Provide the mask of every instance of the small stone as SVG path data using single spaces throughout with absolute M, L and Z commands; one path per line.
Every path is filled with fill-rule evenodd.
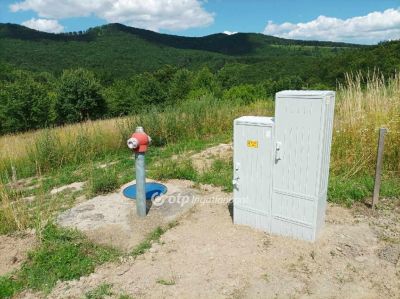
M 161 245 L 158 243 L 154 243 L 152 246 L 152 248 L 156 249 L 158 252 L 161 248 Z
M 95 273 L 92 273 L 89 277 L 91 278 L 89 279 L 95 280 L 99 278 L 99 275 Z
M 35 199 L 35 196 L 28 196 L 30 197 L 25 197 L 21 200 L 28 202 L 28 203 L 32 203 Z
M 117 272 L 117 275 L 120 276 L 124 275 L 126 273 L 131 269 L 129 268 L 131 267 L 128 266 L 124 267 Z
M 157 253 L 158 251 L 158 249 L 153 247 L 149 249 L 149 252 L 152 253 Z
M 361 263 L 366 261 L 368 259 L 364 256 L 357 256 L 355 259 L 356 261 Z
M 344 250 L 340 247 L 336 247 L 336 251 L 337 250 L 341 252 Z

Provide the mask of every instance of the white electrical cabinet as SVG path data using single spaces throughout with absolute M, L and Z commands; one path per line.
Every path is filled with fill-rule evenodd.
M 329 170 L 329 165 L 333 123 L 335 96 L 334 92 L 328 91 L 283 91 L 276 94 L 275 118 L 257 117 L 242 117 L 234 121 L 234 222 L 238 224 L 244 224 L 273 233 L 311 241 L 315 239 L 324 222 L 326 205 Z
M 274 143 L 273 139 L 274 125 L 273 118 L 267 117 L 244 116 L 234 121 L 234 175 L 233 179 L 234 191 L 234 223 L 249 225 L 255 228 L 270 231 L 271 225 L 271 207 L 272 181 L 274 158 Z

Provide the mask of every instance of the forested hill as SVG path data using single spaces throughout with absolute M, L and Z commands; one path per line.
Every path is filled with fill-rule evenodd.
M 252 33 L 240 33 L 232 35 L 216 34 L 203 37 L 187 37 L 162 34 L 146 30 L 129 27 L 119 24 L 110 24 L 93 28 L 83 32 L 74 32 L 59 34 L 45 33 L 14 24 L 0 24 L 0 63 L 5 63 L 14 68 L 43 72 L 48 72 L 58 75 L 65 69 L 83 67 L 95 72 L 105 82 L 110 82 L 118 78 L 123 79 L 136 74 L 155 71 L 166 65 L 188 68 L 194 70 L 206 66 L 215 72 L 224 69 L 228 76 L 234 75 L 240 83 L 255 83 L 267 79 L 276 80 L 286 77 L 297 76 L 311 85 L 322 83 L 333 87 L 345 72 L 365 71 L 379 69 L 385 74 L 393 74 L 400 66 L 400 42 L 389 42 L 374 46 L 365 46 L 343 43 L 291 40 Z
M 294 45 L 328 47 L 360 47 L 360 45 L 343 43 L 312 41 L 292 40 L 254 33 L 239 33 L 231 35 L 227 35 L 222 33 L 214 34 L 202 37 L 189 37 L 164 34 L 159 33 L 148 30 L 130 27 L 116 23 L 93 28 L 86 31 L 72 32 L 57 34 L 42 32 L 19 25 L 15 24 L 0 24 L 0 38 L 6 38 L 37 41 L 87 41 L 87 42 L 94 41 L 103 35 L 108 35 L 122 32 L 139 37 L 148 42 L 161 46 L 165 46 L 182 49 L 200 50 L 220 53 L 230 55 L 239 55 L 254 54 L 256 49 L 261 48 L 267 45 Z
M 147 71 L 154 71 L 166 64 L 193 69 L 206 65 L 212 70 L 216 71 L 228 64 L 235 64 L 238 76 L 250 82 L 272 77 L 277 78 L 289 75 L 307 76 L 321 74 L 321 64 L 345 53 L 364 48 L 358 45 L 328 42 L 290 40 L 252 33 L 241 33 L 233 35 L 217 34 L 201 37 L 186 37 L 162 34 L 146 30 L 129 27 L 119 24 L 113 24 L 92 28 L 85 32 L 76 32 L 60 34 L 53 34 L 36 31 L 19 25 L 11 24 L 0 24 L 0 62 L 5 62 L 15 67 L 35 71 L 46 71 L 56 74 L 60 73 L 65 69 L 80 67 L 84 67 L 96 72 L 99 76 L 107 80 L 117 78 L 122 78 Z M 335 83 L 332 78 L 322 78 L 325 83 Z
M 259 34 L 241 33 L 232 35 L 218 34 L 202 37 L 185 37 L 169 35 L 113 24 L 93 28 L 85 32 L 51 34 L 37 31 L 18 25 L 0 23 L 0 134 L 12 133 L 99 118 L 126 115 L 150 109 L 162 109 L 188 101 L 194 105 L 204 97 L 241 105 L 272 98 L 276 92 L 285 89 L 335 89 L 338 82 L 343 81 L 346 72 L 369 72 L 379 69 L 385 76 L 392 75 L 400 69 L 400 41 L 388 42 L 373 46 L 326 42 L 289 40 Z

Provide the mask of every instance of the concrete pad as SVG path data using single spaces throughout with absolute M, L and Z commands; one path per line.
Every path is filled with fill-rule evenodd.
M 135 183 L 135 181 L 123 186 L 119 192 L 106 195 L 101 195 L 81 203 L 59 215 L 57 221 L 61 226 L 66 227 L 75 228 L 83 232 L 93 241 L 98 243 L 112 246 L 125 251 L 131 250 L 145 239 L 147 235 L 159 226 L 164 226 L 173 221 L 178 219 L 190 209 L 194 204 L 194 198 L 201 194 L 199 190 L 193 188 L 193 183 L 189 181 L 175 180 L 164 182 L 168 189 L 166 194 L 148 202 L 148 213 L 146 217 L 140 219 L 136 214 L 136 202 L 123 196 L 122 190 L 129 185 Z

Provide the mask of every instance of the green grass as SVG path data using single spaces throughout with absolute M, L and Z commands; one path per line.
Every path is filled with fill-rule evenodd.
M 66 281 L 76 279 L 82 276 L 86 276 L 94 271 L 95 267 L 104 263 L 115 260 L 121 253 L 113 248 L 96 245 L 87 240 L 81 233 L 75 230 L 60 228 L 53 224 L 47 224 L 40 234 L 40 243 L 37 248 L 30 252 L 27 260 L 22 266 L 20 270 L 5 276 L 0 276 L 0 298 L 10 298 L 25 289 L 31 289 L 37 291 L 41 291 L 46 294 L 49 293 L 58 281 Z M 136 257 L 144 253 L 151 248 L 153 242 L 158 242 L 161 236 L 169 229 L 179 224 L 176 222 L 171 222 L 166 228 L 158 227 L 147 236 L 131 253 L 132 256 Z M 102 285 L 97 288 L 87 293 L 85 298 L 101 298 L 111 288 L 107 285 Z
M 120 185 L 119 182 L 116 171 L 111 166 L 110 168 L 100 169 L 96 169 L 91 173 L 90 180 L 89 185 L 90 183 L 89 191 L 91 196 L 110 193 L 118 189 Z
M 167 230 L 172 228 L 178 225 L 178 221 L 173 221 L 168 224 L 166 228 L 158 227 L 151 232 L 143 241 L 132 250 L 131 255 L 134 257 L 136 257 L 143 254 L 148 250 L 151 248 L 153 242 L 159 242 L 159 241 L 161 237 Z
M 149 175 L 153 178 L 157 180 L 178 179 L 185 179 L 189 180 L 196 181 L 197 177 L 196 171 L 190 161 L 186 160 L 182 161 L 174 160 L 167 160 L 159 162 L 161 163 L 151 168 Z
M 175 285 L 175 281 L 172 279 L 168 280 L 162 279 L 158 279 L 156 282 L 159 284 L 168 286 Z
M 112 289 L 112 285 L 110 284 L 102 284 L 90 291 L 85 294 L 85 299 L 102 299 L 107 297 L 108 296 L 112 296 L 113 294 Z
M 167 230 L 160 227 L 158 227 L 153 231 L 146 237 L 144 241 L 143 241 L 138 245 L 134 248 L 131 254 L 132 256 L 136 257 L 143 254 L 152 247 L 152 242 L 158 242 L 160 238 L 166 231 Z
M 218 159 L 213 162 L 211 168 L 203 173 L 198 172 L 193 166 L 190 160 L 183 158 L 175 160 L 165 160 L 157 165 L 152 167 L 148 174 L 153 178 L 157 180 L 180 179 L 184 179 L 193 181 L 197 183 L 210 184 L 217 186 L 222 187 L 224 191 L 229 192 L 233 191 L 232 184 L 232 161 L 226 161 Z
M 365 175 L 343 179 L 341 176 L 331 176 L 329 180 L 328 195 L 328 201 L 345 205 L 349 207 L 355 202 L 359 202 L 364 201 L 368 198 L 372 198 L 374 187 L 374 177 Z M 388 198 L 400 197 L 400 178 L 382 177 L 380 196 Z
M 233 163 L 231 160 L 228 161 L 216 159 L 213 163 L 209 171 L 198 175 L 198 182 L 205 184 L 211 184 L 217 186 L 222 187 L 224 191 L 229 192 L 233 191 L 232 179 Z
M 15 281 L 13 277 L 9 275 L 10 276 L 0 276 L 0 298 L 10 298 L 15 294 L 21 290 L 22 290 L 23 286 L 22 282 L 16 280 Z
M 41 233 L 40 245 L 35 249 L 29 253 L 27 261 L 22 266 L 20 270 L 8 276 L 0 277 L 0 297 L 5 298 L 10 297 L 26 288 L 46 293 L 50 292 L 57 282 L 76 279 L 82 276 L 88 275 L 94 271 L 96 266 L 115 259 L 121 254 L 118 251 L 108 247 L 96 245 L 88 241 L 82 234 L 75 230 L 59 228 L 53 224 L 48 224 Z
M 163 180 L 172 179 L 186 179 L 191 180 L 197 183 L 210 184 L 215 186 L 222 187 L 225 192 L 232 192 L 232 172 L 233 166 L 231 160 L 227 161 L 217 159 L 213 163 L 210 169 L 202 173 L 197 172 L 193 167 L 189 160 L 184 160 L 176 161 L 167 160 L 152 169 L 151 174 L 155 179 Z M 360 175 L 344 178 L 339 175 L 331 175 L 329 179 L 328 196 L 328 201 L 350 207 L 355 202 L 359 202 L 371 197 L 374 189 L 374 177 L 369 175 Z M 388 198 L 400 197 L 400 177 L 383 176 L 382 180 L 380 196 Z

